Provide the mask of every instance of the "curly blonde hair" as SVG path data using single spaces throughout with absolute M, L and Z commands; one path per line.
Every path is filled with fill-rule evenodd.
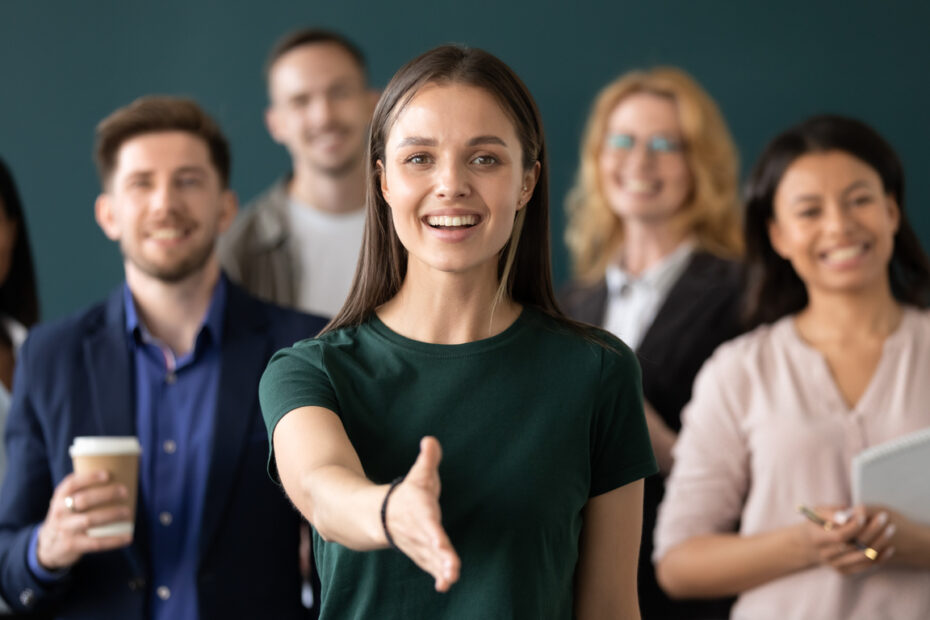
M 595 282 L 603 277 L 606 267 L 624 241 L 623 221 L 611 210 L 604 194 L 598 163 L 604 144 L 609 116 L 623 99 L 635 93 L 648 93 L 670 98 L 676 103 L 686 146 L 684 154 L 693 179 L 693 188 L 686 204 L 675 215 L 673 224 L 691 232 L 701 248 L 719 256 L 733 258 L 740 256 L 743 249 L 738 200 L 738 154 L 726 124 L 716 104 L 694 79 L 678 68 L 659 67 L 646 71 L 636 71 L 624 74 L 602 89 L 595 100 L 584 131 L 576 180 L 566 204 L 569 219 L 565 239 L 572 256 L 575 277 L 585 282 Z

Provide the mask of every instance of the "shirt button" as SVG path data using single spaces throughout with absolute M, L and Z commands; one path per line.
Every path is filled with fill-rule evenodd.
M 169 454 L 173 454 L 176 452 L 177 448 L 176 442 L 172 440 L 167 440 L 163 442 L 163 449 L 165 453 Z
M 32 606 L 34 602 L 35 598 L 35 594 L 33 590 L 29 588 L 26 588 L 20 593 L 19 598 L 20 601 L 23 606 L 28 608 Z
M 170 385 L 175 383 L 176 379 L 176 374 L 173 372 L 168 372 L 165 378 L 166 383 Z
M 172 523 L 173 519 L 171 513 L 167 512 L 161 512 L 159 515 L 159 519 L 160 523 L 164 526 L 168 526 Z
M 170 589 L 165 586 L 159 586 L 156 591 L 157 596 L 162 600 L 168 600 L 171 595 Z

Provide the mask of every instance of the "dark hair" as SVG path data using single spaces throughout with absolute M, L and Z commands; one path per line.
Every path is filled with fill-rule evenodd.
M 39 308 L 36 279 L 29 239 L 23 208 L 18 191 L 11 173 L 4 161 L 0 157 L 0 205 L 8 218 L 17 224 L 16 237 L 12 253 L 9 273 L 5 281 L 0 284 L 0 312 L 8 315 L 28 328 L 38 321 Z
M 94 158 L 102 185 L 106 186 L 109 182 L 116 165 L 116 161 L 119 150 L 126 141 L 141 134 L 170 131 L 183 131 L 203 139 L 208 148 L 211 160 L 220 178 L 223 189 L 229 186 L 231 159 L 229 144 L 218 125 L 193 99 L 165 96 L 144 96 L 113 112 L 97 125 Z
M 898 301 L 925 308 L 930 302 L 930 263 L 906 217 L 903 167 L 895 151 L 876 131 L 861 121 L 834 115 L 824 115 L 813 117 L 781 133 L 768 144 L 751 172 L 745 191 L 745 226 L 747 270 L 746 317 L 749 327 L 772 322 L 786 315 L 798 312 L 808 304 L 807 290 L 788 260 L 777 254 L 771 244 L 768 231 L 769 223 L 774 216 L 773 203 L 775 192 L 787 168 L 801 155 L 830 151 L 843 151 L 869 165 L 880 176 L 885 192 L 896 200 L 900 211 L 900 222 L 894 238 L 894 250 L 888 268 L 892 293 Z
M 282 56 L 294 49 L 305 46 L 319 44 L 334 44 L 340 47 L 352 57 L 359 67 L 363 75 L 367 74 L 366 61 L 361 49 L 341 34 L 321 28 L 304 28 L 286 34 L 276 41 L 266 60 L 263 71 L 266 81 L 269 77 L 273 66 Z
M 526 86 L 506 64 L 484 50 L 448 45 L 436 48 L 410 61 L 397 72 L 387 86 L 374 112 L 369 143 L 366 207 L 367 211 L 362 250 L 350 294 L 343 307 L 325 330 L 363 323 L 376 308 L 396 295 L 406 274 L 407 254 L 394 229 L 389 207 L 381 192 L 377 162 L 385 160 L 385 144 L 392 125 L 408 102 L 427 84 L 463 84 L 483 89 L 494 97 L 512 120 L 522 148 L 523 169 L 529 169 L 538 162 L 540 166 L 539 178 L 529 201 L 517 214 L 511 238 L 501 251 L 497 269 L 502 291 L 520 304 L 532 306 L 557 319 L 565 320 L 555 301 L 551 277 L 549 234 L 548 162 L 540 114 Z M 527 238 L 520 244 L 521 235 Z

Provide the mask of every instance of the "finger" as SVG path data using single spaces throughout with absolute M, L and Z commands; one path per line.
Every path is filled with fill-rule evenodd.
M 73 492 L 70 496 L 72 499 L 73 512 L 83 512 L 102 505 L 111 504 L 123 501 L 128 497 L 128 491 L 125 486 L 120 484 L 111 483 L 99 486 L 86 487 L 79 491 Z
M 72 473 L 61 480 L 54 493 L 62 497 L 73 494 L 83 489 L 107 483 L 110 478 L 110 474 L 105 470 L 97 470 L 97 471 L 77 473 Z
M 90 528 L 128 520 L 132 514 L 129 506 L 109 506 L 111 507 L 100 508 L 81 513 L 70 514 L 59 521 L 58 530 L 76 535 L 83 535 Z
M 437 558 L 439 560 L 438 573 L 439 577 L 436 579 L 435 588 L 438 592 L 446 592 L 459 578 L 461 562 L 457 554 L 449 544 L 438 549 Z
M 433 437 L 426 436 L 420 441 L 420 451 L 416 460 L 409 472 L 407 478 L 418 484 L 427 484 L 431 482 L 438 481 L 438 468 L 442 454 L 439 442 Z
M 872 542 L 878 540 L 884 533 L 886 528 L 889 524 L 889 514 L 885 511 L 880 511 L 869 519 L 866 525 L 857 538 L 862 542 L 871 546 Z
M 132 543 L 132 535 L 126 533 L 126 535 L 99 537 L 94 537 L 86 535 L 77 536 L 73 542 L 73 546 L 74 550 L 82 555 L 89 553 L 93 553 L 115 549 L 127 546 Z

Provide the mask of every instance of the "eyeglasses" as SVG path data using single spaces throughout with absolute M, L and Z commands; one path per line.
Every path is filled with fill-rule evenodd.
M 677 153 L 684 150 L 684 144 L 681 140 L 665 136 L 655 135 L 646 139 L 644 144 L 647 151 L 652 154 L 671 153 Z M 632 151 L 638 140 L 635 136 L 628 134 L 612 134 L 607 137 L 606 145 L 613 150 L 628 151 Z

